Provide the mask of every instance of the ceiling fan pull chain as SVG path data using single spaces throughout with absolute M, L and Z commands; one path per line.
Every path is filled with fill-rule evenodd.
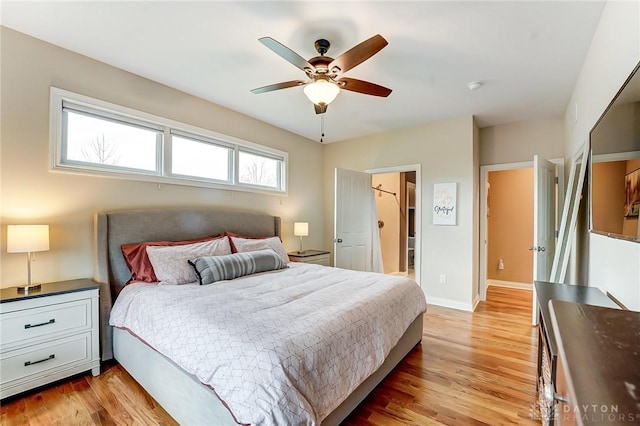
M 321 120 L 321 134 L 320 143 L 323 143 L 324 135 L 325 137 L 324 130 L 324 114 L 320 116 Z

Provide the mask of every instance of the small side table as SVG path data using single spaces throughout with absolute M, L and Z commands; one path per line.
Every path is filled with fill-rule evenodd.
M 288 252 L 289 259 L 293 262 L 299 262 L 322 265 L 325 266 L 330 266 L 330 252 L 321 250 L 306 250 L 302 252 Z
M 18 293 L 15 287 L 0 289 L 0 399 L 58 380 L 89 370 L 95 376 L 100 373 L 99 342 L 99 285 L 89 278 L 51 283 L 43 283 L 39 291 L 28 293 Z

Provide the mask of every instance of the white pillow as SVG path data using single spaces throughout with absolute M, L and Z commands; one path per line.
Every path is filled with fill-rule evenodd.
M 184 245 L 170 246 L 147 246 L 146 250 L 150 261 L 153 267 L 155 275 L 161 284 L 184 284 L 198 281 L 198 278 L 193 268 L 187 261 L 203 256 L 209 256 L 226 255 L 231 254 L 231 249 L 228 238 L 224 237 L 218 239 L 202 242 Z
M 273 237 L 261 239 L 248 239 L 236 237 L 230 237 L 237 251 L 241 253 L 261 250 L 266 249 L 271 249 L 275 251 L 282 260 L 283 262 L 288 263 L 290 261 L 286 251 L 279 238 L 280 237 Z

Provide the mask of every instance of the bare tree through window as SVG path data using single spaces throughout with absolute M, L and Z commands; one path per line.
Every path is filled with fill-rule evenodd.
M 240 173 L 240 181 L 243 183 L 273 187 L 277 187 L 277 161 L 254 155 L 243 153 L 240 164 L 241 168 Z
M 82 155 L 86 161 L 94 163 L 118 165 L 117 164 L 120 158 L 117 147 L 116 145 L 106 140 L 104 133 L 100 136 L 96 136 L 92 141 L 82 148 Z

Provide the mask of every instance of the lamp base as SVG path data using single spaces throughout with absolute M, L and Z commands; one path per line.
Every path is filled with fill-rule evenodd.
M 41 290 L 41 284 L 33 284 L 31 285 L 23 285 L 17 286 L 17 292 L 21 294 L 24 294 L 37 292 Z

